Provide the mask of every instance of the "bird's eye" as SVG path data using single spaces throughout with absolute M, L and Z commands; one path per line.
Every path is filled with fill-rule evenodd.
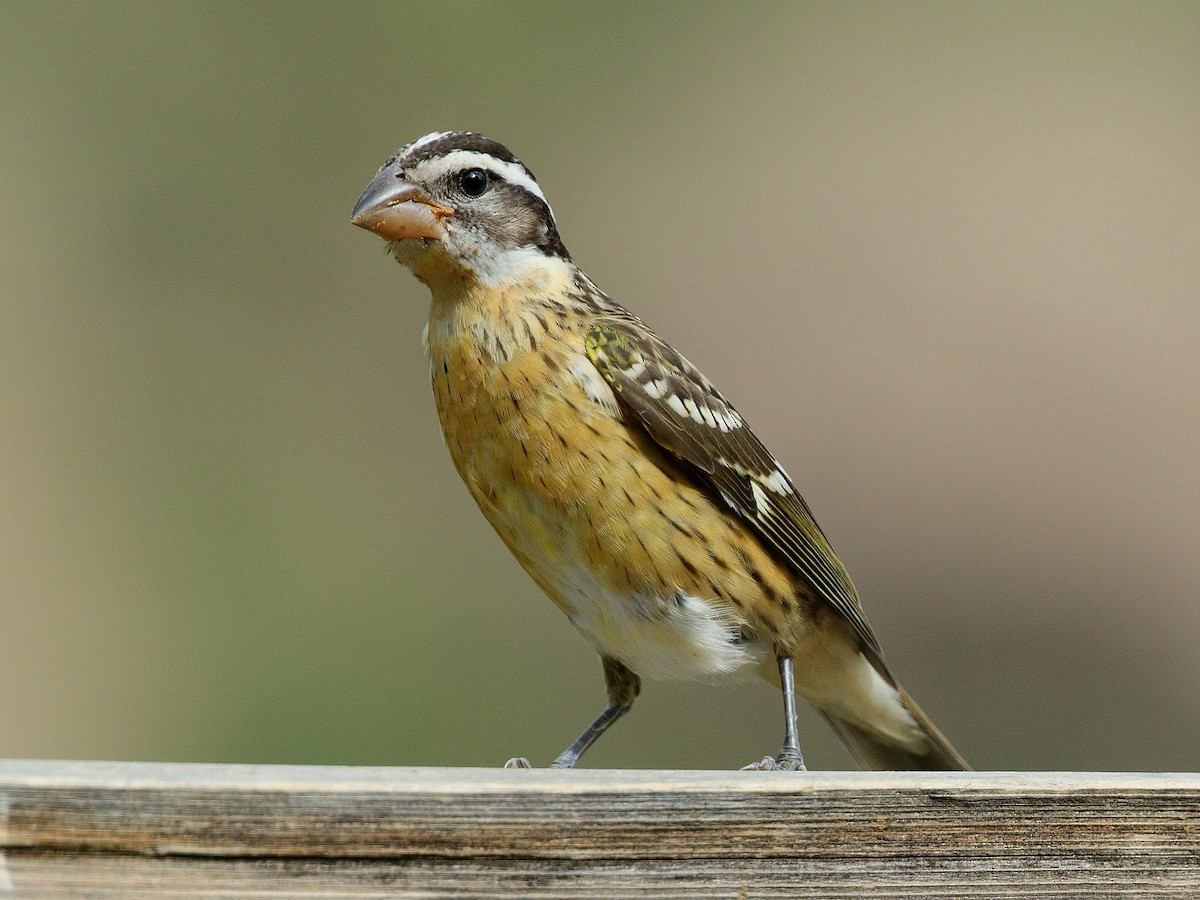
M 473 198 L 481 196 L 488 188 L 489 180 L 488 173 L 480 168 L 472 168 L 462 173 L 459 177 L 459 185 L 464 194 Z

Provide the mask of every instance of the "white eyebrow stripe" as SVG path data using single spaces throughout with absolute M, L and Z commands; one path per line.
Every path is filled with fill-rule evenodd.
M 521 165 L 504 161 L 490 154 L 469 150 L 455 150 L 442 156 L 433 158 L 419 163 L 413 168 L 422 180 L 435 180 L 445 175 L 450 171 L 477 167 L 491 170 L 508 182 L 520 186 L 541 200 L 549 209 L 549 204 L 540 187 Z

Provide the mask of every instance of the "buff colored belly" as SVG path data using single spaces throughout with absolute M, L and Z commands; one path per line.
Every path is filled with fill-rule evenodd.
M 648 677 L 694 679 L 732 673 L 760 660 L 763 648 L 741 641 L 738 624 L 728 608 L 707 598 L 687 594 L 682 590 L 635 593 L 622 586 L 623 577 L 613 578 L 609 567 L 591 562 L 588 551 L 589 531 L 525 491 L 517 489 L 497 491 L 495 507 L 484 511 L 524 566 L 560 605 L 578 630 L 603 654 L 617 658 L 634 671 Z
M 564 378 L 537 377 L 538 361 L 517 357 L 503 366 L 483 369 L 467 353 L 450 351 L 442 368 L 433 357 L 434 386 L 446 439 L 457 468 L 489 521 L 525 568 L 598 651 L 649 677 L 694 679 L 730 673 L 759 662 L 765 648 L 743 640 L 744 617 L 693 574 L 675 573 L 691 553 L 698 568 L 706 551 L 681 544 L 660 513 L 673 484 L 641 447 L 635 448 L 614 404 L 597 403 L 595 385 L 582 385 L 572 375 L 569 361 L 556 369 Z

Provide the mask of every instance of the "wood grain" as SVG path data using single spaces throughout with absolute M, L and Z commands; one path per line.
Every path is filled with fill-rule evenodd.
M 1037 773 L 794 773 L 311 767 L 0 761 L 0 897 L 494 897 L 498 898 L 835 897 L 1200 897 L 1200 774 Z

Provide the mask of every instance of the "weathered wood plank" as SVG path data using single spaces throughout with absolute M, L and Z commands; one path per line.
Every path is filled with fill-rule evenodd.
M 1200 775 L 1023 773 L 764 773 L 230 766 L 0 761 L 0 896 L 169 896 L 520 897 L 991 897 L 1200 897 Z

